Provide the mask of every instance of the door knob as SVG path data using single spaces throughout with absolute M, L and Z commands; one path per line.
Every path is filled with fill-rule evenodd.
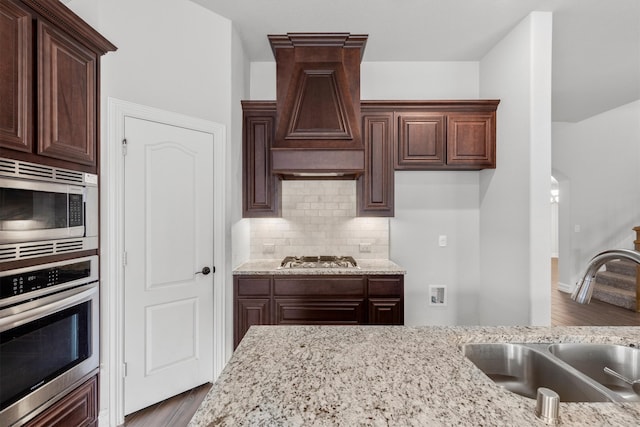
M 202 270 L 195 273 L 195 274 L 199 274 L 208 275 L 211 271 L 211 269 L 209 267 L 205 266 Z

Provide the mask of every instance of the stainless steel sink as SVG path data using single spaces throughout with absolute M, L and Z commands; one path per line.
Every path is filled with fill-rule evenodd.
M 631 385 L 603 371 L 606 366 L 628 378 L 633 379 L 640 379 L 640 349 L 620 345 L 600 344 L 563 343 L 549 345 L 548 349 L 553 355 L 621 396 L 626 400 L 636 402 L 640 401 L 640 395 L 634 392 Z
M 497 384 L 504 387 L 510 391 L 529 398 L 535 398 L 538 387 L 548 388 L 558 393 L 562 402 L 607 402 L 623 400 L 620 396 L 553 356 L 548 349 L 549 344 L 481 343 L 479 344 L 466 344 L 462 346 L 463 354 Z

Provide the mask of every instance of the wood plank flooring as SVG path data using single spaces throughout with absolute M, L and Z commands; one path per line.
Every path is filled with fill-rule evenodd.
M 576 303 L 570 299 L 570 295 L 553 288 L 551 301 L 552 305 L 551 311 L 552 322 L 552 326 L 640 326 L 640 313 L 622 308 L 596 300 L 592 300 L 590 304 L 582 305 Z
M 161 402 L 157 404 L 131 414 L 125 417 L 124 427 L 185 427 L 189 422 L 211 387 L 212 383 L 207 383 Z
M 551 300 L 552 326 L 640 326 L 640 313 L 635 312 L 614 306 L 603 302 L 594 300 L 589 304 L 585 305 L 577 304 L 571 300 L 569 294 L 557 290 L 557 260 L 552 260 L 552 295 Z M 124 427 L 185 427 L 188 423 L 209 390 L 212 384 L 206 384 L 129 415 L 125 419 Z
M 570 294 L 559 291 L 557 286 L 558 282 L 558 275 L 557 258 L 552 258 L 551 322 L 553 326 L 640 326 L 640 313 L 629 310 L 596 300 L 592 299 L 590 303 L 584 305 L 576 303 L 570 299 Z

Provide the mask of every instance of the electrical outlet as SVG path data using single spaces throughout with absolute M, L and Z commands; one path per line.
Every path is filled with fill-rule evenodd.
M 438 241 L 440 247 L 446 247 L 447 245 L 447 236 L 445 235 L 440 235 Z
M 268 254 L 274 254 L 275 252 L 275 244 L 273 243 L 264 243 L 263 246 L 263 253 Z
M 364 253 L 370 253 L 371 251 L 371 243 L 360 243 L 359 246 L 359 252 Z

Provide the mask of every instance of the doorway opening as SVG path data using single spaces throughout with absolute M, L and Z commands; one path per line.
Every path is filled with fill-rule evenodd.
M 550 205 L 551 215 L 551 280 L 552 292 L 558 290 L 559 246 L 559 213 L 560 187 L 557 179 L 551 175 Z

